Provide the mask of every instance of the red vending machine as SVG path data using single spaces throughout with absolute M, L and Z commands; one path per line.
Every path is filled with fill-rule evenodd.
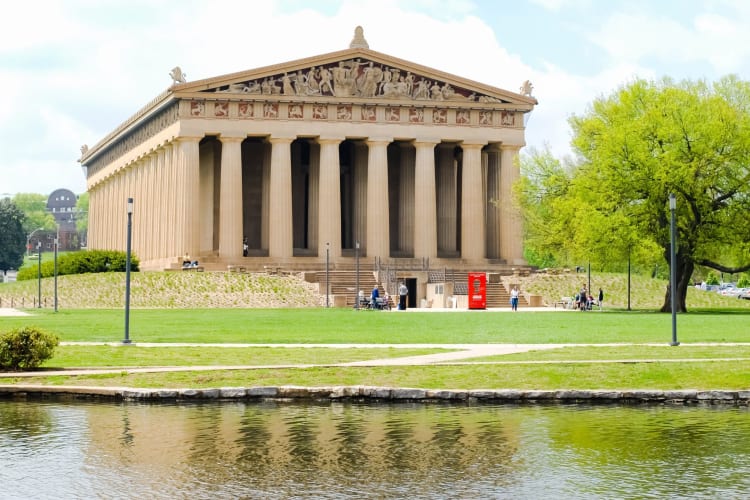
M 486 309 L 486 273 L 468 273 L 468 303 L 469 309 Z

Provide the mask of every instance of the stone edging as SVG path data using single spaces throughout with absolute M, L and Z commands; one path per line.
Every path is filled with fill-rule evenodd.
M 82 398 L 158 402 L 238 400 L 344 400 L 414 402 L 436 402 L 441 401 L 483 403 L 655 403 L 678 404 L 731 404 L 741 406 L 750 406 L 750 390 L 729 391 L 719 390 L 484 390 L 432 390 L 412 388 L 395 388 L 371 386 L 306 387 L 296 386 L 264 387 L 233 387 L 202 389 L 147 389 L 95 387 L 23 385 L 0 385 L 0 398 L 32 398 L 56 396 Z

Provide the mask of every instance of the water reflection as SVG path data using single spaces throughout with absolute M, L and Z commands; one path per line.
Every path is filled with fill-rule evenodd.
M 747 408 L 718 407 L 536 406 L 468 406 L 441 404 L 330 404 L 242 403 L 167 405 L 0 401 L 0 480 L 3 498 L 143 498 L 312 498 L 573 498 L 712 497 L 739 498 L 750 490 L 750 414 Z

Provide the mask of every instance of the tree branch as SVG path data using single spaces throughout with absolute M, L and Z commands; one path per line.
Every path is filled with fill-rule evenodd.
M 750 264 L 743 266 L 733 268 L 722 265 L 709 260 L 704 259 L 697 261 L 697 264 L 701 265 L 723 272 L 733 274 L 743 272 L 750 270 Z

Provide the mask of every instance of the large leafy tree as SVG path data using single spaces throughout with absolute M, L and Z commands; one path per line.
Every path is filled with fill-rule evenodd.
M 13 201 L 16 206 L 25 214 L 24 227 L 24 231 L 28 234 L 37 229 L 54 230 L 56 227 L 54 216 L 47 211 L 47 198 L 45 195 L 33 193 L 19 193 L 14 196 Z
M 570 122 L 574 133 L 573 146 L 578 156 L 564 185 L 564 193 L 553 197 L 555 214 L 550 218 L 567 239 L 569 247 L 578 252 L 585 250 L 601 259 L 613 258 L 634 248 L 647 253 L 649 248 L 659 247 L 663 260 L 670 261 L 670 223 L 669 194 L 675 194 L 677 202 L 676 309 L 686 311 L 685 299 L 692 274 L 697 264 L 733 274 L 750 269 L 750 98 L 750 83 L 727 77 L 712 85 L 702 82 L 677 82 L 667 79 L 657 82 L 637 80 L 610 95 L 596 99 L 585 115 L 571 117 Z M 667 289 L 662 311 L 670 311 L 670 297 Z
M 0 199 L 0 271 L 6 271 L 12 269 L 19 269 L 23 262 L 23 258 L 25 251 L 25 246 L 26 236 L 23 228 L 24 216 L 23 212 L 8 198 Z

